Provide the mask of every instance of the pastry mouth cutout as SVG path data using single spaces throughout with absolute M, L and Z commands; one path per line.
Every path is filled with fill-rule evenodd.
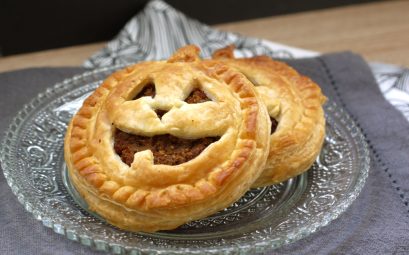
M 268 139 L 271 127 L 268 112 L 252 85 L 243 74 L 217 61 L 202 61 L 198 56 L 200 51 L 194 46 L 187 46 L 177 51 L 168 61 L 142 62 L 116 72 L 106 79 L 85 102 L 69 124 L 65 139 L 64 150 L 69 176 L 73 185 L 88 203 L 90 209 L 96 212 L 112 224 L 126 230 L 151 232 L 161 230 L 173 229 L 187 222 L 208 216 L 227 207 L 240 198 L 262 173 L 268 156 L 270 143 Z
M 197 156 L 211 144 L 219 140 L 219 137 L 208 137 L 196 139 L 183 139 L 170 135 L 162 135 L 150 137 L 147 137 L 129 134 L 120 130 L 116 130 L 115 135 L 114 148 L 116 152 L 121 158 L 123 162 L 130 166 L 133 162 L 135 153 L 146 150 L 150 150 L 153 154 L 154 164 L 177 165 L 190 161 Z

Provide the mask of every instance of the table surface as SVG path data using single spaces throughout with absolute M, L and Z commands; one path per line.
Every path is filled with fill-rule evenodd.
M 245 35 L 257 37 L 292 46 L 320 52 L 329 52 L 350 50 L 360 54 L 369 61 L 377 61 L 401 65 L 409 66 L 409 1 L 385 1 L 381 2 L 329 9 L 256 19 L 217 25 L 213 26 L 222 30 L 235 32 Z M 90 56 L 104 46 L 105 42 L 70 47 L 0 58 L 0 72 L 5 71 L 31 67 L 52 66 L 79 66 Z

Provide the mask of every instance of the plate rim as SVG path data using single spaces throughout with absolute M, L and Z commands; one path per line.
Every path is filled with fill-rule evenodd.
M 23 206 L 25 210 L 29 212 L 46 227 L 53 229 L 56 233 L 64 235 L 70 240 L 75 241 L 100 251 L 112 252 L 118 254 L 137 252 L 156 254 L 161 254 L 164 252 L 172 254 L 196 254 L 204 250 L 199 248 L 179 247 L 173 247 L 165 248 L 159 245 L 155 250 L 136 247 L 125 246 L 117 243 L 98 240 L 86 235 L 82 235 L 76 231 L 55 222 L 53 219 L 45 217 L 36 212 L 33 207 L 15 185 L 13 185 L 14 181 L 10 175 L 12 169 L 8 169 L 6 160 L 7 160 L 6 154 L 9 150 L 22 124 L 29 115 L 42 103 L 51 96 L 63 91 L 65 86 L 82 79 L 88 78 L 93 75 L 109 71 L 113 72 L 126 66 L 126 64 L 120 64 L 109 67 L 98 68 L 75 75 L 56 84 L 39 93 L 21 108 L 12 120 L 5 132 L 0 144 L 0 163 L 7 183 L 18 200 Z M 220 250 L 221 247 L 206 249 L 206 252 L 210 254 L 229 254 L 233 252 L 264 252 L 301 239 L 328 225 L 332 221 L 339 217 L 356 199 L 361 192 L 367 179 L 370 168 L 370 153 L 368 145 L 361 129 L 344 109 L 332 101 L 326 103 L 325 108 L 334 108 L 348 123 L 351 127 L 347 128 L 356 130 L 355 138 L 362 146 L 363 156 L 364 160 L 363 164 L 364 168 L 359 171 L 359 177 L 350 195 L 335 207 L 331 207 L 321 215 L 313 217 L 315 224 L 310 225 L 297 228 L 287 234 L 287 238 L 279 242 L 266 240 L 262 241 L 258 240 L 251 241 L 245 244 L 237 244 L 233 246 L 223 246 L 223 250 Z

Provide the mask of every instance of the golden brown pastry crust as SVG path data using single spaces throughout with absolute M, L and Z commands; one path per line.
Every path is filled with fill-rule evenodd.
M 251 83 L 240 73 L 216 61 L 202 62 L 198 57 L 198 47 L 188 46 L 181 49 L 167 61 L 140 63 L 116 72 L 106 79 L 84 103 L 69 125 L 66 135 L 64 151 L 71 181 L 87 202 L 90 208 L 102 216 L 109 222 L 121 228 L 133 231 L 152 231 L 173 229 L 186 222 L 205 217 L 225 208 L 238 199 L 246 192 L 261 173 L 268 155 L 270 125 L 268 115 L 264 105 L 259 101 Z M 148 150 L 136 153 L 131 167 L 123 163 L 113 148 L 113 135 L 116 128 L 133 134 L 148 136 L 168 134 L 183 138 L 193 138 L 215 136 L 220 136 L 219 140 L 211 144 L 197 157 L 185 163 L 176 166 L 164 165 L 154 165 L 152 152 Z M 188 104 L 182 100 L 198 85 L 212 101 L 196 104 Z M 156 89 L 155 97 L 142 97 L 136 100 L 131 100 L 148 82 L 154 82 Z M 155 113 L 155 109 L 167 110 L 160 120 Z
M 296 71 L 284 63 L 273 60 L 266 56 L 259 56 L 251 58 L 235 59 L 233 53 L 234 47 L 230 46 L 219 50 L 213 54 L 213 59 L 219 60 L 241 72 L 256 86 L 256 89 L 263 101 L 266 105 L 270 116 L 277 120 L 278 124 L 277 128 L 270 138 L 270 152 L 266 168 L 261 175 L 253 185 L 253 187 L 264 186 L 281 182 L 298 175 L 306 170 L 313 164 L 321 149 L 325 134 L 325 120 L 322 105 L 326 100 L 319 87 L 310 79 L 301 75 Z

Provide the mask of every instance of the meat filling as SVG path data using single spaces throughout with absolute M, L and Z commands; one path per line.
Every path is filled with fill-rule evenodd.
M 277 120 L 272 117 L 270 117 L 271 123 L 271 133 L 272 135 L 275 131 L 278 125 L 278 124 Z
M 155 85 L 151 83 L 148 84 L 144 86 L 144 88 L 132 99 L 135 100 L 145 96 L 149 96 L 153 98 L 155 96 L 156 92 Z
M 133 161 L 135 153 L 146 150 L 151 150 L 154 157 L 154 164 L 177 165 L 191 160 L 196 157 L 212 143 L 218 140 L 220 137 L 208 137 L 196 139 L 183 139 L 167 134 L 148 137 L 130 134 L 117 129 L 114 135 L 114 150 L 121 158 L 123 162 L 130 166 Z M 203 91 L 195 88 L 185 100 L 189 104 L 200 103 L 210 100 Z M 137 96 L 137 98 L 144 96 L 155 96 L 155 90 L 154 85 L 147 85 Z M 161 111 L 156 111 L 159 118 L 165 113 Z
M 121 158 L 123 162 L 130 166 L 133 161 L 135 153 L 146 150 L 151 150 L 154 157 L 154 164 L 177 165 L 189 161 L 197 156 L 212 143 L 219 139 L 216 137 L 209 137 L 197 139 L 182 139 L 168 134 L 155 136 L 151 137 L 147 137 L 129 134 L 119 130 L 116 130 L 114 148 L 116 152 Z

